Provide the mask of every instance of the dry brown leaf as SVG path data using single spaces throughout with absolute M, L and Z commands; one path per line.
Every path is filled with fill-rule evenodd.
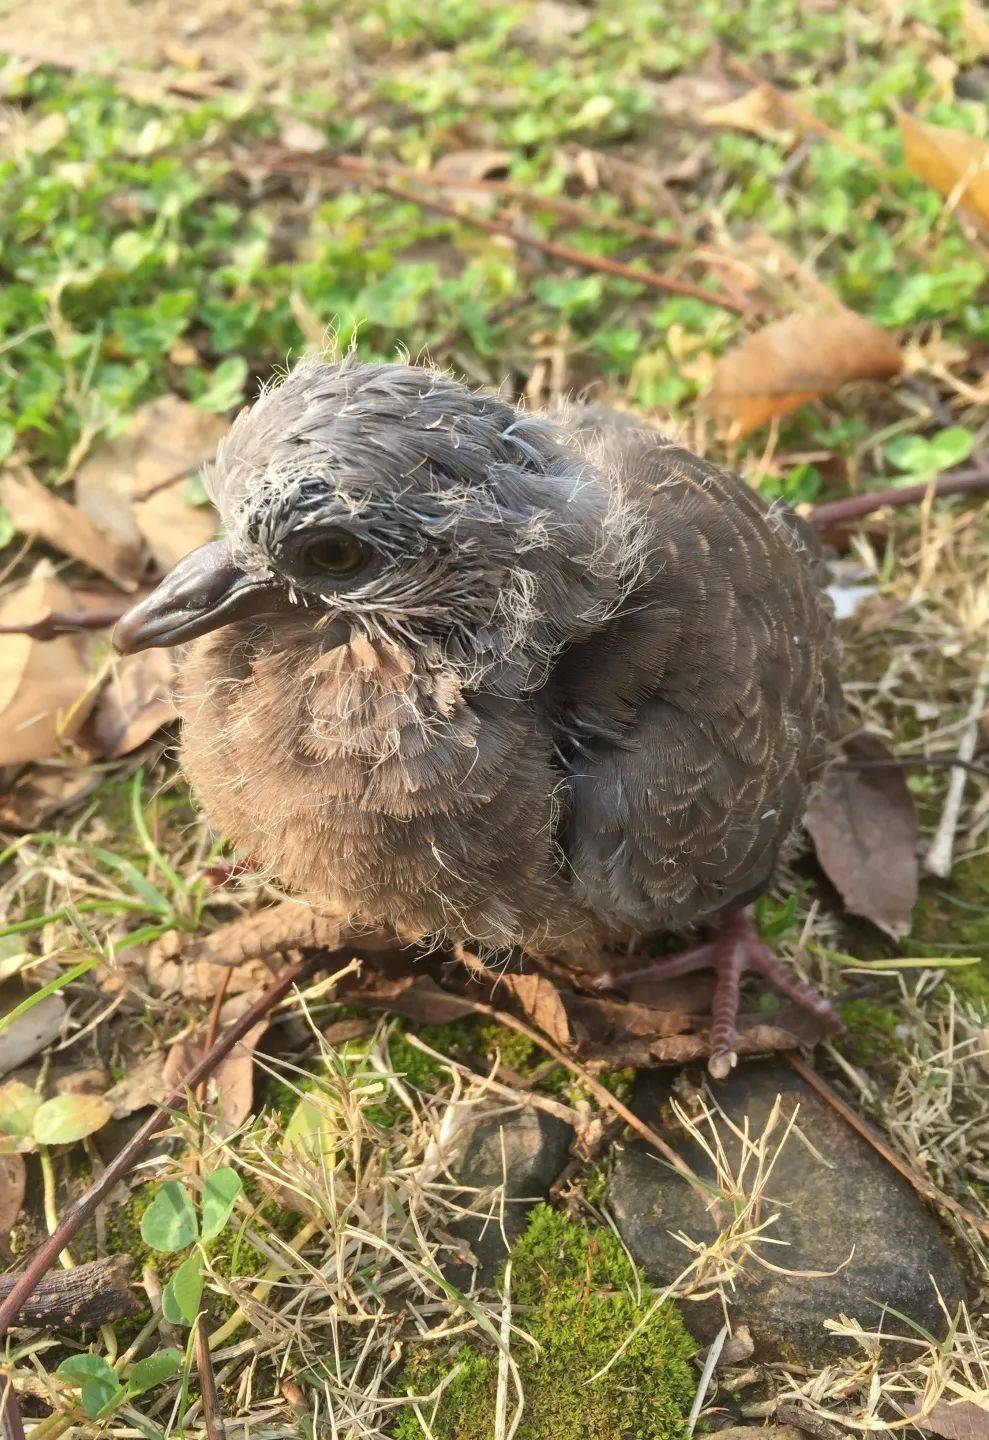
M 659 1008 L 631 1001 L 591 996 L 577 992 L 564 996 L 564 1005 L 577 1042 L 610 1043 L 626 1037 L 654 1039 L 686 1032 L 693 1028 L 694 1018 L 688 1010 Z
M 25 1160 L 21 1154 L 0 1154 L 0 1255 L 9 1256 L 11 1252 L 10 1241 L 10 1232 L 16 1222 L 25 1198 L 26 1178 Z
M 56 755 L 62 744 L 74 737 L 86 719 L 95 697 L 89 658 L 93 641 L 86 635 L 66 634 L 44 643 L 24 635 L 0 634 L 0 765 L 19 764 Z M 71 610 L 76 608 L 71 590 L 55 577 L 49 561 L 40 562 L 27 583 L 0 601 L 0 625 L 16 625 L 34 622 L 54 610 Z
M 372 1031 L 374 1022 L 353 1017 L 334 1022 L 324 1028 L 323 1032 L 323 1038 L 330 1047 L 334 1048 L 355 1039 L 367 1037 Z
M 702 118 L 708 125 L 742 130 L 770 140 L 791 141 L 794 131 L 794 117 L 788 105 L 773 85 L 761 83 L 729 102 L 712 106 L 704 110 Z
M 138 409 L 124 433 L 100 447 L 84 462 L 76 477 L 76 497 L 79 507 L 97 526 L 126 544 L 142 537 L 161 571 L 169 569 L 185 554 L 214 536 L 217 521 L 212 509 L 191 505 L 184 496 L 184 482 L 211 458 L 227 427 L 223 419 L 206 413 L 173 395 L 166 395 Z
M 219 520 L 212 506 L 193 506 L 184 497 L 182 483 L 164 488 L 143 501 L 135 501 L 134 512 L 138 526 L 159 570 L 167 571 L 192 550 L 215 538 Z
M 111 1107 L 114 1118 L 123 1118 L 138 1110 L 158 1104 L 166 1093 L 164 1077 L 165 1053 L 155 1052 L 138 1063 L 129 1065 L 122 1079 L 105 1092 L 105 1099 Z
M 533 973 L 524 975 L 506 974 L 500 978 L 499 989 L 504 989 L 535 1027 L 541 1030 L 560 1046 L 569 1047 L 572 1043 L 572 1035 L 565 1005 L 559 989 L 548 977 Z
M 101 531 L 93 521 L 74 505 L 56 495 L 37 480 L 28 469 L 22 467 L 15 471 L 11 470 L 0 480 L 0 500 L 6 508 L 16 529 L 25 536 L 40 539 L 63 554 L 80 561 L 112 581 L 125 591 L 134 591 L 140 564 L 140 548 L 124 543 Z
M 25 1063 L 59 1036 L 67 1011 L 66 1001 L 57 992 L 39 1001 L 0 1031 L 0 1076 L 6 1075 Z M 6 1014 L 13 1006 L 26 999 L 24 989 L 18 982 L 11 982 L 0 989 L 0 1014 Z
M 205 1102 L 215 1117 L 234 1129 L 247 1119 L 253 1108 L 255 1047 L 269 1025 L 266 1017 L 251 1028 L 213 1072 L 206 1086 Z M 203 1055 L 203 1039 L 188 1039 L 174 1044 L 168 1053 L 161 1072 L 166 1094 L 180 1083 Z M 220 1027 L 225 1028 L 258 998 L 259 991 L 248 992 L 225 1005 L 221 1012 Z
M 897 117 L 904 146 L 904 159 L 908 169 L 952 203 L 963 207 L 982 223 L 989 226 L 989 143 L 967 131 L 927 124 L 898 107 Z
M 697 117 L 711 110 L 728 106 L 737 98 L 735 84 L 721 70 L 701 70 L 675 74 L 657 83 L 651 92 L 656 107 L 666 119 L 696 125 Z
M 325 133 L 310 123 L 296 116 L 285 116 L 278 125 L 278 137 L 281 144 L 290 149 L 311 153 L 316 153 L 327 148 L 327 137 Z
M 562 45 L 586 28 L 593 20 L 592 11 L 579 6 L 562 3 L 562 0 L 535 0 L 512 31 L 513 38 L 524 45 L 533 45 L 552 50 Z
M 830 314 L 804 312 L 772 324 L 751 335 L 719 361 L 708 400 L 715 416 L 733 440 L 744 436 L 770 420 L 788 414 L 810 400 L 831 392 L 852 381 L 889 379 L 899 373 L 903 362 L 899 346 L 890 334 L 868 320 L 842 309 Z
M 15 784 L 0 799 L 0 829 L 27 832 L 38 829 L 47 819 L 81 799 L 98 785 L 102 777 L 88 768 L 58 764 L 33 766 L 19 776 Z
M 485 149 L 463 149 L 447 153 L 436 162 L 435 171 L 447 178 L 466 182 L 478 181 L 506 171 L 512 159 L 512 152 L 501 149 Z
M 99 695 L 78 741 L 89 754 L 107 759 L 119 758 L 140 747 L 159 729 L 173 720 L 177 713 L 172 691 L 174 664 L 172 652 L 166 649 L 151 649 L 117 659 L 105 685 Z
M 32 120 L 29 113 L 9 107 L 0 115 L 0 158 L 19 161 L 33 154 L 43 154 L 58 145 L 68 132 L 69 122 L 67 115 L 57 111 Z
M 978 1405 L 970 1401 L 960 1401 L 954 1402 L 944 1399 L 937 1401 L 927 1414 L 923 1414 L 922 1403 L 923 1397 L 918 1394 L 915 1398 L 918 1408 L 917 1418 L 910 1417 L 917 1428 L 941 1437 L 945 1440 L 989 1440 L 989 1402 L 985 1405 Z
M 917 899 L 919 875 L 915 805 L 902 768 L 882 764 L 869 769 L 871 762 L 891 760 L 891 752 L 879 738 L 865 733 L 844 743 L 845 761 L 865 763 L 860 769 L 831 766 L 809 804 L 804 823 L 812 837 L 820 865 L 841 896 L 848 911 L 872 922 L 898 940 L 909 933 L 913 908 Z
M 468 996 L 461 996 L 443 989 L 429 975 L 411 975 L 392 979 L 368 969 L 365 976 L 366 983 L 360 987 L 359 999 L 375 1008 L 381 1007 L 419 1023 L 430 1024 L 449 1023 L 476 1013 L 476 1006 Z

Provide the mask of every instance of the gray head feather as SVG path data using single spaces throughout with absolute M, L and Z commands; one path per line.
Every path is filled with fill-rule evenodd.
M 239 416 L 219 452 L 209 486 L 241 563 L 252 570 L 281 576 L 299 602 L 350 621 L 356 630 L 405 644 L 440 643 L 446 661 L 474 682 L 482 676 L 508 689 L 539 684 L 558 647 L 602 623 L 630 589 L 643 563 L 644 517 L 592 468 L 550 419 L 523 414 L 496 397 L 474 393 L 442 372 L 416 366 L 308 359 Z M 302 538 L 329 526 L 343 528 L 361 541 L 375 562 L 351 579 L 327 583 L 301 575 L 290 559 Z

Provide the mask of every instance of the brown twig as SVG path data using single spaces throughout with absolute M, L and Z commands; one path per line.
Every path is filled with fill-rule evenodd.
M 974 774 L 989 777 L 989 766 L 973 759 L 967 759 L 955 754 L 937 754 L 929 756 L 912 756 L 906 755 L 892 756 L 887 759 L 864 760 L 854 760 L 836 763 L 834 768 L 840 770 L 859 771 L 873 769 L 896 768 L 935 768 L 944 767 L 959 768 Z
M 8 1376 L 5 1380 L 0 1401 L 0 1434 L 3 1440 L 26 1440 L 20 1409 L 12 1377 Z
M 67 1271 L 59 1269 L 39 1281 L 23 1304 L 19 1324 L 63 1330 L 92 1328 L 134 1315 L 141 1306 L 130 1282 L 131 1256 L 118 1255 L 77 1266 Z M 0 1301 L 9 1296 L 20 1278 L 20 1271 L 0 1276 Z
M 705 1185 L 681 1157 L 656 1130 L 638 1116 L 583 1066 L 570 1057 L 543 1033 L 527 1024 L 509 1012 L 501 1010 L 485 1002 L 470 998 L 472 1009 L 493 1019 L 498 1023 L 519 1033 L 537 1045 L 579 1079 L 591 1092 L 603 1107 L 620 1116 L 627 1126 L 643 1138 L 661 1154 L 678 1174 L 703 1194 L 706 1201 L 711 1197 L 710 1186 Z M 479 967 L 488 974 L 477 958 L 458 945 L 457 952 L 469 969 L 474 970 Z
M 909 486 L 901 486 L 854 496 L 813 507 L 805 518 L 817 529 L 826 529 L 870 514 L 882 508 L 903 506 L 924 501 L 929 496 L 936 499 L 958 494 L 989 492 L 989 468 L 977 468 L 946 473 L 932 481 Z
M 416 184 L 422 184 L 433 188 L 460 191 L 473 191 L 515 201 L 530 208 L 546 210 L 575 225 L 619 231 L 636 238 L 674 248 L 680 243 L 676 238 L 627 217 L 604 214 L 564 197 L 543 195 L 511 182 L 453 175 L 432 169 L 419 169 L 384 160 L 364 160 L 359 157 L 294 150 L 289 147 L 272 147 L 263 153 L 266 160 L 272 156 L 272 168 L 310 170 L 314 161 L 330 160 L 334 167 L 361 176 L 374 172 Z
M 215 996 L 213 1002 L 201 1053 L 206 1055 L 215 1041 L 219 1025 L 220 1015 L 232 974 L 232 969 L 226 969 L 223 974 Z M 197 1088 L 196 1094 L 197 1102 L 201 1107 L 205 1100 L 207 1081 L 204 1079 Z
M 21 634 L 42 642 L 50 641 L 62 635 L 76 632 L 108 628 L 118 621 L 132 602 L 113 608 L 73 611 L 53 611 L 33 622 L 0 625 L 0 635 Z
M 0 1306 L 0 1338 L 17 1321 L 26 1302 L 58 1257 L 112 1189 L 137 1163 L 155 1134 L 167 1126 L 174 1113 L 183 1111 L 199 1083 L 208 1077 L 254 1025 L 271 1011 L 295 985 L 332 960 L 332 954 L 317 950 L 285 970 L 240 1017 L 229 1026 L 202 1058 L 164 1099 L 107 1166 L 103 1173 L 68 1211 L 56 1229 L 18 1276 Z
M 442 215 L 457 222 L 509 240 L 520 246 L 526 246 L 579 267 L 631 281 L 656 290 L 686 296 L 739 315 L 749 314 L 754 308 L 726 295 L 614 260 L 521 231 L 504 221 L 485 217 L 463 210 L 436 197 L 412 192 L 385 180 L 369 165 L 356 162 L 356 158 L 304 153 L 305 165 L 293 161 L 284 167 L 290 171 L 326 169 L 350 176 L 356 180 L 396 199 Z M 270 169 L 280 169 L 277 154 L 272 158 Z M 339 163 L 345 158 L 352 163 L 345 165 Z
M 208 1335 L 200 1316 L 196 1324 L 194 1344 L 195 1361 L 199 1377 L 202 1408 L 207 1440 L 226 1440 L 227 1432 L 220 1411 L 218 1394 Z
M 845 1100 L 815 1071 L 796 1056 L 788 1054 L 786 1060 L 800 1077 L 807 1083 L 921 1195 L 934 1204 L 947 1210 L 974 1228 L 984 1237 L 989 1239 L 989 1221 L 952 1198 L 916 1171 L 892 1149 L 873 1126 L 849 1106 Z

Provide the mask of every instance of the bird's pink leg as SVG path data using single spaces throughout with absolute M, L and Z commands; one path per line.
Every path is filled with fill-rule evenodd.
M 676 978 L 708 966 L 716 971 L 716 984 L 712 1004 L 711 1052 L 708 1064 L 709 1072 L 716 1078 L 726 1078 L 737 1061 L 735 1050 L 741 981 L 746 969 L 755 971 L 792 1001 L 813 1015 L 832 1033 L 841 1034 L 844 1027 L 832 1003 L 796 976 L 783 961 L 772 952 L 759 935 L 751 909 L 723 914 L 713 939 L 675 955 L 609 972 L 599 977 L 598 984 L 605 988 L 623 989 L 633 982 L 644 980 L 657 982 Z
M 593 979 L 593 987 L 600 990 L 623 989 L 640 978 L 657 983 L 676 979 L 699 970 L 712 967 L 715 963 L 717 944 L 714 940 L 676 952 L 668 957 L 660 957 L 637 965 L 623 966 L 619 969 L 613 968 L 595 975 Z

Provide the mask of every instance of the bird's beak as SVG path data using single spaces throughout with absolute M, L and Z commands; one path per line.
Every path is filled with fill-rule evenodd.
M 279 610 L 286 604 L 282 587 L 270 579 L 245 573 L 234 561 L 228 542 L 219 540 L 201 546 L 182 558 L 151 594 L 127 611 L 117 624 L 113 634 L 114 647 L 124 655 L 150 648 L 180 644 L 236 621 Z

